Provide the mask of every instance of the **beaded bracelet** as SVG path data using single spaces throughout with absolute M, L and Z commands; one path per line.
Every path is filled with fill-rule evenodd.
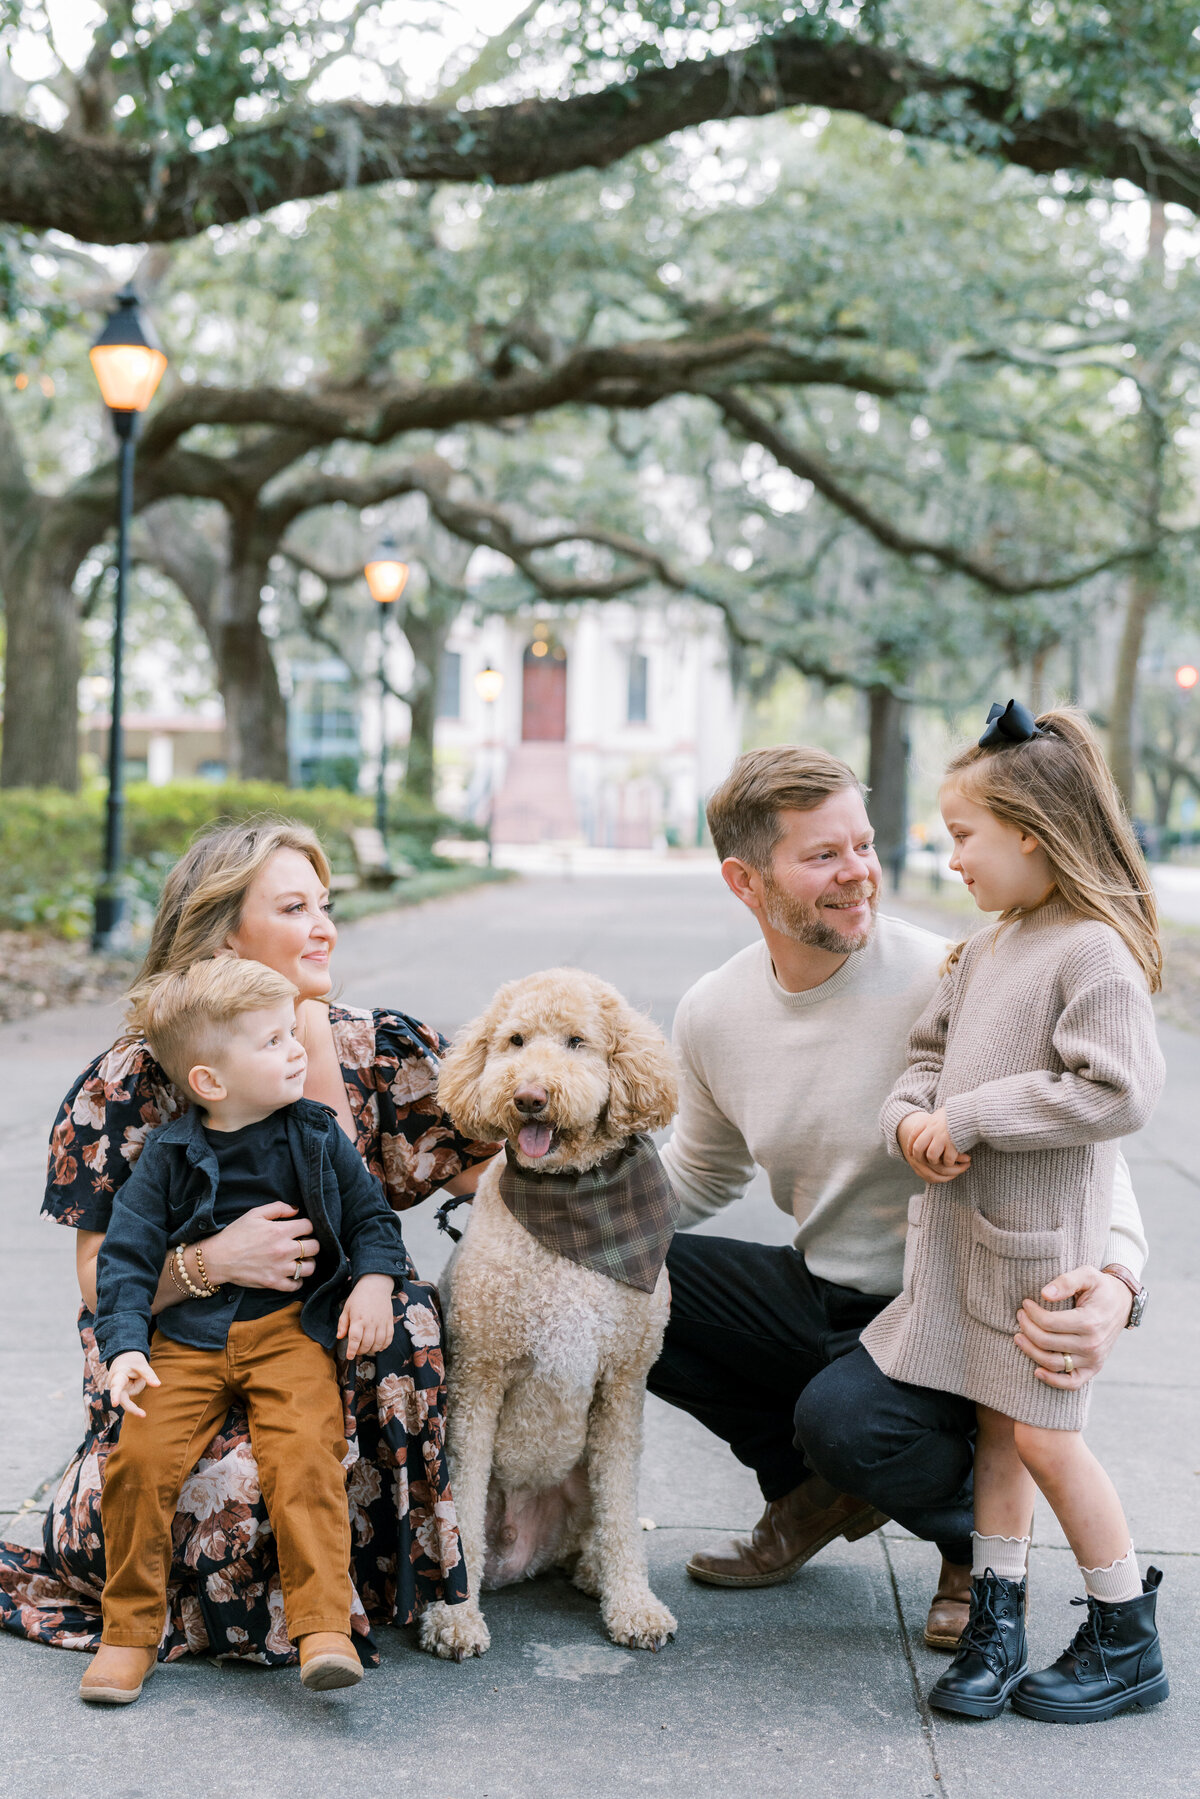
M 213 1284 L 208 1276 L 201 1246 L 197 1243 L 193 1245 L 196 1261 L 199 1279 L 202 1285 L 206 1290 L 206 1296 L 212 1296 L 218 1293 L 219 1287 Z
M 175 1249 L 173 1259 L 174 1266 L 181 1281 L 191 1296 L 198 1299 L 205 1299 L 215 1296 L 219 1289 L 210 1285 L 205 1276 L 198 1246 L 192 1246 L 197 1248 L 198 1268 L 205 1283 L 203 1287 L 196 1284 L 188 1273 L 184 1257 L 184 1246 L 181 1242 Z
M 172 1252 L 167 1261 L 167 1271 L 172 1283 L 181 1296 L 188 1297 L 188 1291 L 176 1270 L 175 1261 L 176 1252 Z

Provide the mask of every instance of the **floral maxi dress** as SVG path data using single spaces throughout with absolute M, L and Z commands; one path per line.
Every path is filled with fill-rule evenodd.
M 355 1628 L 365 1661 L 378 1661 L 370 1623 L 408 1623 L 432 1600 L 462 1601 L 468 1592 L 444 1453 L 444 1367 L 437 1290 L 418 1279 L 412 1277 L 396 1289 L 394 1338 L 388 1350 L 343 1369 Z M 281 1666 L 297 1659 L 286 1632 L 275 1548 L 260 1490 L 244 1409 L 236 1404 L 185 1483 L 176 1514 L 167 1624 L 159 1659 L 206 1652 Z M 495 1146 L 461 1138 L 437 1105 L 434 1090 L 442 1038 L 412 1018 L 390 1010 L 364 1011 L 335 1005 L 329 1008 L 334 1037 L 357 1132 L 356 1147 L 398 1211 L 410 1207 L 468 1167 L 494 1154 Z M 99 1506 L 104 1464 L 121 1424 L 103 1386 L 88 1308 L 77 1319 L 84 1352 L 85 1439 L 58 1484 L 45 1519 L 42 1552 L 0 1542 L 0 1627 L 44 1644 L 91 1651 L 99 1646 L 104 1562 Z M 64 1225 L 98 1232 L 108 1228 L 113 1193 L 129 1174 L 148 1133 L 187 1105 L 141 1040 L 126 1040 L 95 1059 L 66 1098 L 53 1131 L 44 1211 Z

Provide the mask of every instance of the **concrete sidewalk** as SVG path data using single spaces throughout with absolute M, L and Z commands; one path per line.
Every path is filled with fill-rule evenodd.
M 746 1527 L 761 1509 L 754 1480 L 693 1421 L 651 1400 L 641 1502 L 655 1588 L 680 1618 L 679 1639 L 655 1657 L 608 1644 L 593 1604 L 556 1576 L 487 1598 L 494 1647 L 484 1659 L 457 1667 L 421 1655 L 408 1632 L 380 1632 L 384 1665 L 351 1694 L 304 1695 L 294 1675 L 200 1661 L 162 1669 L 143 1702 L 128 1712 L 91 1712 L 74 1699 L 83 1658 L 0 1637 L 0 1799 L 139 1799 L 169 1791 L 175 1799 L 322 1799 L 332 1791 L 383 1799 L 418 1788 L 432 1799 L 571 1799 L 584 1794 L 789 1798 L 870 1799 L 948 1794 L 954 1799 L 1014 1799 L 1040 1789 L 1195 1795 L 1200 1603 L 1200 1329 L 1193 1297 L 1200 1261 L 1195 1096 L 1200 1089 L 1200 1038 L 1163 1028 L 1170 1087 L 1153 1124 L 1129 1149 L 1153 1251 L 1147 1326 L 1125 1339 L 1097 1390 L 1089 1436 L 1119 1485 L 1141 1552 L 1166 1569 L 1161 1614 L 1174 1694 L 1163 1708 L 1070 1732 L 1007 1715 L 987 1726 L 932 1717 L 921 1698 L 945 1663 L 919 1640 L 937 1554 L 893 1528 L 856 1545 L 835 1544 L 785 1587 L 742 1593 L 695 1587 L 681 1571 L 687 1550 L 710 1534 Z M 344 932 L 337 968 L 348 1001 L 394 1002 L 448 1031 L 478 1008 L 501 979 L 564 960 L 597 970 L 666 1024 L 689 982 L 751 940 L 752 924 L 725 893 L 713 878 L 596 875 L 586 881 L 535 879 L 364 922 Z M 46 1134 L 58 1099 L 83 1061 L 111 1038 L 117 1011 L 98 1007 L 0 1028 L 0 1126 L 6 1174 L 0 1210 L 9 1285 L 0 1327 L 0 1532 L 36 1541 L 38 1512 L 12 1515 L 71 1454 L 81 1429 L 71 1240 L 37 1215 Z M 1053 1519 L 1039 1517 L 1033 1561 L 1033 1655 L 1052 1660 L 1079 1618 L 1067 1605 L 1079 1582 Z M 759 1182 L 715 1232 L 783 1243 L 790 1233 Z M 406 1216 L 405 1233 L 423 1275 L 437 1271 L 446 1249 L 425 1206 Z

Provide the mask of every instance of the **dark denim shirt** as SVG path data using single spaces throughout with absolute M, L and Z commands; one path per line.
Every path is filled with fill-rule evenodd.
M 151 1319 L 151 1308 L 168 1250 L 177 1244 L 198 1242 L 213 1234 L 218 1168 L 196 1107 L 149 1134 L 132 1173 L 115 1195 L 111 1220 L 98 1256 L 95 1331 L 98 1353 L 105 1363 L 130 1349 L 148 1353 L 153 1324 L 174 1341 L 201 1349 L 223 1348 L 244 1289 L 228 1284 L 210 1299 L 185 1299 Z M 329 1107 L 301 1098 L 287 1108 L 287 1134 L 304 1208 L 320 1248 L 299 1319 L 307 1335 L 331 1350 L 335 1347 L 337 1318 L 350 1286 L 366 1273 L 405 1277 L 407 1262 L 398 1218 Z

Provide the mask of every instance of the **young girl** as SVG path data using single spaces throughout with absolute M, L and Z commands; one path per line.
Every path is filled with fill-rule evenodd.
M 952 861 L 980 908 L 1001 918 L 953 951 L 934 999 L 909 1036 L 909 1064 L 880 1115 L 885 1138 L 930 1185 L 910 1206 L 903 1293 L 866 1329 L 862 1342 L 882 1370 L 896 1380 L 962 1394 L 977 1403 L 974 1557 L 970 1616 L 952 1665 L 930 1692 L 931 1705 L 973 1717 L 995 1717 L 1008 1699 L 1027 1716 L 1058 1722 L 1094 1721 L 1168 1697 L 1155 1622 L 1158 1569 L 1142 1583 L 1118 1494 L 1082 1437 L 1090 1390 L 1070 1368 L 1048 1377 L 1015 1346 L 1017 1308 L 1068 1269 L 1099 1263 L 1107 1232 L 1117 1140 L 1147 1122 L 1165 1078 L 1148 993 L 1161 984 L 1156 912 L 1148 875 L 1096 738 L 1081 713 L 1057 709 L 1037 719 L 1013 701 L 993 707 L 982 739 L 950 763 L 940 805 L 955 847 Z M 1052 1668 L 1028 1674 L 1025 1638 L 1025 1572 L 1036 1487 L 1063 1526 L 1084 1578 L 1088 1618 Z

